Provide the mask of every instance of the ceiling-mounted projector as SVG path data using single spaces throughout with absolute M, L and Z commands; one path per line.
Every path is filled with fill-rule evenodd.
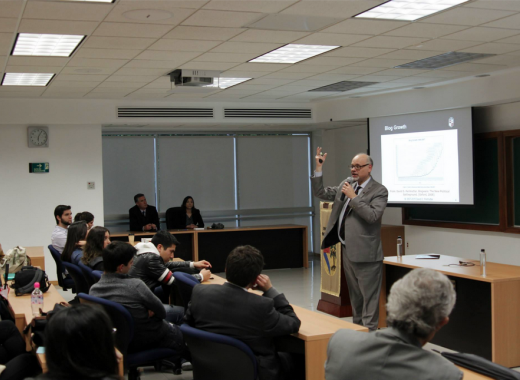
M 175 84 L 175 86 L 181 86 L 200 87 L 212 85 L 214 82 L 214 78 L 218 78 L 220 74 L 220 71 L 208 70 L 197 70 L 181 69 L 177 69 L 170 73 L 170 78 L 171 82 Z

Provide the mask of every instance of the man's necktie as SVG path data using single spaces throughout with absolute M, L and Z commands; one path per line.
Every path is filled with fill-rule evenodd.
M 146 216 L 146 211 L 144 210 L 143 209 L 142 213 L 145 218 Z
M 345 222 L 350 210 L 350 201 L 345 210 L 345 211 L 340 228 L 341 228 L 340 233 L 340 235 L 344 242 L 345 238 Z M 358 195 L 359 193 L 363 188 L 364 187 L 358 186 L 355 191 L 355 194 Z

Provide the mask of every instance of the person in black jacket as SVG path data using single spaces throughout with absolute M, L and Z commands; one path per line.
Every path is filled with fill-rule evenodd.
M 274 338 L 298 332 L 301 323 L 285 296 L 277 291 L 272 285 L 268 276 L 260 274 L 265 263 L 262 254 L 255 248 L 251 246 L 241 246 L 234 249 L 229 255 L 226 261 L 226 277 L 228 282 L 222 285 L 212 285 L 194 286 L 191 301 L 185 316 L 185 321 L 193 327 L 210 332 L 226 335 L 241 340 L 251 348 L 257 359 L 260 380 L 299 379 L 304 377 L 303 365 L 297 366 L 294 358 L 286 353 L 277 352 L 274 343 Z M 264 292 L 263 296 L 248 292 L 252 287 Z
M 139 193 L 134 196 L 135 206 L 129 209 L 130 231 L 143 231 L 160 230 L 160 223 L 158 214 L 157 209 L 153 206 L 148 205 L 146 198 L 143 194 Z
M 204 223 L 199 210 L 195 208 L 193 199 L 190 195 L 184 198 L 184 199 L 180 208 L 173 216 L 173 224 L 172 228 L 177 229 L 187 229 L 202 228 L 204 227 Z

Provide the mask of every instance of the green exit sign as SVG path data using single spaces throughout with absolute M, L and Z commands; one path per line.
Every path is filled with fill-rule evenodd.
M 32 173 L 48 173 L 49 171 L 49 163 L 47 162 L 45 163 L 29 163 L 29 172 Z

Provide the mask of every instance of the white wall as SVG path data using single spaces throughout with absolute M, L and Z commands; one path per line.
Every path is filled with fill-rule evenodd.
M 55 264 L 46 247 L 50 244 L 50 237 L 55 225 L 53 214 L 54 208 L 59 204 L 71 205 L 73 214 L 80 211 L 91 211 L 95 216 L 95 225 L 103 225 L 103 193 L 101 125 L 85 125 L 68 126 L 60 125 L 49 125 L 50 144 L 49 148 L 27 148 L 27 125 L 1 125 L 0 130 L 0 193 L 2 197 L 2 216 L 0 220 L 0 241 L 5 251 L 17 245 L 26 246 L 44 246 L 46 271 L 51 280 L 57 280 Z M 29 174 L 28 167 L 29 162 L 49 162 L 51 172 L 44 174 Z M 87 181 L 94 181 L 96 186 L 95 190 L 87 190 Z

